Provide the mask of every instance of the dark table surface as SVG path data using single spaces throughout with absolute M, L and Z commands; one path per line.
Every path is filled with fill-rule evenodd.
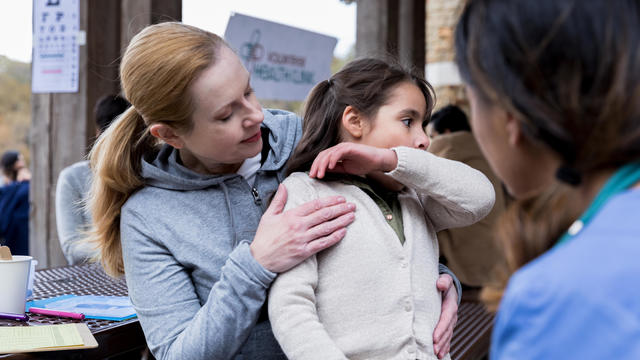
M 0 326 L 33 326 L 45 324 L 58 324 L 80 322 L 86 323 L 99 344 L 97 349 L 55 351 L 0 355 L 0 359 L 103 359 L 120 360 L 153 358 L 145 353 L 146 345 L 145 340 L 137 318 L 121 321 L 98 320 L 92 319 L 76 320 L 28 313 L 30 320 L 26 323 L 0 319 Z M 128 296 L 125 279 L 114 279 L 105 274 L 101 267 L 95 263 L 85 265 L 71 266 L 40 270 L 36 271 L 34 283 L 34 299 L 37 300 L 66 294 L 83 295 L 105 295 Z M 466 293 L 458 310 L 458 321 L 451 344 L 451 359 L 456 360 L 468 360 L 485 358 L 488 352 L 493 319 L 493 315 L 486 312 L 482 304 Z
M 140 359 L 146 348 L 145 340 L 137 318 L 121 321 L 99 320 L 93 319 L 77 320 L 27 313 L 30 319 L 27 323 L 0 319 L 0 326 L 33 326 L 51 324 L 64 324 L 78 322 L 85 322 L 98 342 L 98 348 L 93 349 L 69 350 L 0 355 L 0 359 L 110 359 L 114 360 L 135 359 Z M 101 267 L 97 264 L 80 265 L 46 269 L 36 271 L 34 282 L 34 301 L 66 294 L 84 295 L 128 296 L 125 279 L 114 279 L 105 274 Z

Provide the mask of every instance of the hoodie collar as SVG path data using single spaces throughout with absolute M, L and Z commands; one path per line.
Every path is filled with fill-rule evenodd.
M 146 184 L 151 186 L 173 190 L 198 190 L 210 187 L 240 175 L 234 173 L 219 175 L 201 174 L 188 169 L 178 161 L 178 150 L 167 144 L 163 144 L 158 151 L 143 157 L 141 162 L 142 170 L 142 176 Z M 267 110 L 263 110 L 265 117 L 261 127 L 266 133 L 263 138 L 268 140 L 263 142 L 264 151 L 262 156 L 266 154 L 266 158 L 259 171 L 276 171 L 281 169 L 286 163 L 293 149 L 295 138 L 295 130 L 284 128 L 286 122 L 277 117 Z

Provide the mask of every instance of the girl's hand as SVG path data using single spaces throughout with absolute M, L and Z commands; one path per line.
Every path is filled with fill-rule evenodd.
M 347 142 L 343 142 L 319 153 L 312 165 L 310 171 L 309 176 L 313 178 L 323 178 L 327 172 L 333 172 L 346 173 L 356 175 L 365 175 L 374 172 L 386 172 L 391 171 L 397 167 L 398 158 L 394 150 Z
M 317 252 L 332 246 L 343 238 L 346 232 L 346 226 L 353 222 L 354 218 L 355 204 L 347 203 L 343 196 L 336 196 L 319 199 L 306 203 L 296 208 L 283 212 L 287 199 L 287 191 L 285 186 L 281 184 L 269 207 L 261 219 L 255 236 L 250 248 L 253 256 L 263 267 L 272 272 L 279 273 L 288 270 Z

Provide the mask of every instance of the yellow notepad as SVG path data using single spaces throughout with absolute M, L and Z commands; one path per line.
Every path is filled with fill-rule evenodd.
M 84 322 L 69 324 L 30 326 L 0 327 L 0 353 L 8 353 L 61 350 L 88 348 L 92 348 L 97 347 L 97 342 Z

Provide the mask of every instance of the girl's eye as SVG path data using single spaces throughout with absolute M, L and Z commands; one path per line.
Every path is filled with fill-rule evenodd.
M 249 87 L 251 88 L 249 88 L 245 91 L 244 96 L 247 97 L 251 96 L 251 95 L 253 92 L 254 91 L 253 88 Z
M 403 124 L 407 127 L 410 127 L 411 123 L 411 119 L 407 118 L 408 119 L 403 119 L 401 120 Z
M 233 112 L 232 112 L 227 116 L 226 117 L 219 119 L 222 121 L 226 121 L 230 119 L 233 114 Z

